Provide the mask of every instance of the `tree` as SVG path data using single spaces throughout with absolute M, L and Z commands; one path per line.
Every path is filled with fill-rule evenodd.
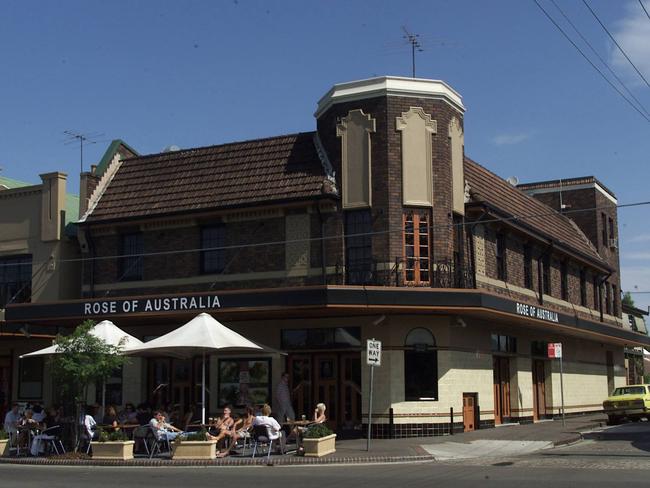
M 624 293 L 622 300 L 622 304 L 627 306 L 634 307 L 635 305 L 634 300 L 632 297 L 631 293 L 628 291 Z
M 75 446 L 77 443 L 79 432 L 78 426 L 81 413 L 80 408 L 88 396 L 88 389 L 91 384 L 99 384 L 105 381 L 114 371 L 125 363 L 126 357 L 121 354 L 121 344 L 117 346 L 108 344 L 101 339 L 92 335 L 90 331 L 94 325 L 93 321 L 87 320 L 77 327 L 73 333 L 67 336 L 57 335 L 55 342 L 57 346 L 57 353 L 50 358 L 53 376 L 57 381 L 63 394 L 73 401 L 75 406 Z

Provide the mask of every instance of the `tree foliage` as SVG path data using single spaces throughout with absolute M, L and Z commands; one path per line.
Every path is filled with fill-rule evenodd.
M 627 306 L 634 307 L 635 305 L 634 300 L 630 292 L 628 291 L 624 293 L 622 300 L 622 304 Z
M 98 384 L 110 377 L 113 371 L 123 365 L 126 359 L 121 353 L 121 344 L 117 346 L 108 344 L 91 334 L 90 330 L 94 325 L 93 321 L 88 320 L 79 325 L 72 334 L 67 336 L 57 335 L 55 342 L 57 346 L 57 354 L 52 355 L 51 359 L 52 373 L 63 392 L 71 396 L 75 403 L 82 402 L 87 397 L 88 387 L 92 384 Z

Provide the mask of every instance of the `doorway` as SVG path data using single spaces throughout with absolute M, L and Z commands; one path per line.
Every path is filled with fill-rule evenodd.
M 361 423 L 361 360 L 359 352 L 348 352 L 344 353 L 332 352 L 334 353 L 298 354 L 290 354 L 287 359 L 287 370 L 290 374 L 291 388 L 293 392 L 293 403 L 295 412 L 298 417 L 304 415 L 308 418 L 312 417 L 316 403 L 323 402 L 327 408 L 328 425 L 334 429 L 352 430 Z
M 546 375 L 545 360 L 533 360 L 532 365 L 533 410 L 533 420 L 536 421 L 546 418 L 546 393 L 545 389 L 546 379 Z
M 476 428 L 477 419 L 478 393 L 463 393 L 463 416 L 464 432 L 474 431 Z
M 508 357 L 497 356 L 493 356 L 493 381 L 494 403 L 494 417 L 495 425 L 499 425 L 508 422 L 511 416 L 510 397 L 510 366 Z

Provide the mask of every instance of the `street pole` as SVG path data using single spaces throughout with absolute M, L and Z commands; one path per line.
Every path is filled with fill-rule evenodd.
M 371 432 L 372 418 L 372 410 L 373 390 L 374 370 L 374 366 L 370 364 L 370 378 L 369 399 L 368 422 L 367 445 L 367 451 L 371 450 L 370 449 Z
M 560 356 L 560 399 L 562 403 L 562 427 L 566 427 L 566 423 L 564 419 L 564 372 L 562 366 L 562 356 Z

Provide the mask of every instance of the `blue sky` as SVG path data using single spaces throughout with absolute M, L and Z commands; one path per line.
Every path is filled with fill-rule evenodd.
M 316 101 L 335 83 L 381 75 L 411 75 L 410 49 L 403 39 L 402 25 L 420 36 L 424 51 L 417 55 L 417 76 L 445 80 L 463 95 L 467 110 L 465 121 L 466 153 L 503 177 L 515 175 L 523 182 L 594 174 L 618 195 L 619 204 L 650 200 L 649 182 L 650 124 L 624 102 L 560 34 L 531 0 L 323 1 L 91 1 L 1 1 L 0 6 L 0 166 L 4 176 L 38 183 L 40 173 L 57 170 L 69 173 L 69 190 L 78 191 L 79 147 L 64 144 L 64 129 L 101 134 L 99 143 L 86 147 L 86 167 L 100 158 L 110 139 L 121 138 L 142 153 L 158 152 L 171 143 L 184 148 L 314 129 Z M 650 23 L 637 0 L 592 0 L 588 1 L 646 78 L 650 80 Z M 650 291 L 650 206 L 619 210 L 624 289 Z M 580 0 L 555 0 L 643 105 L 650 110 L 650 90 L 620 54 Z M 579 40 L 550 0 L 538 0 L 575 38 Z M 635 295 L 638 306 L 650 305 L 650 295 Z

